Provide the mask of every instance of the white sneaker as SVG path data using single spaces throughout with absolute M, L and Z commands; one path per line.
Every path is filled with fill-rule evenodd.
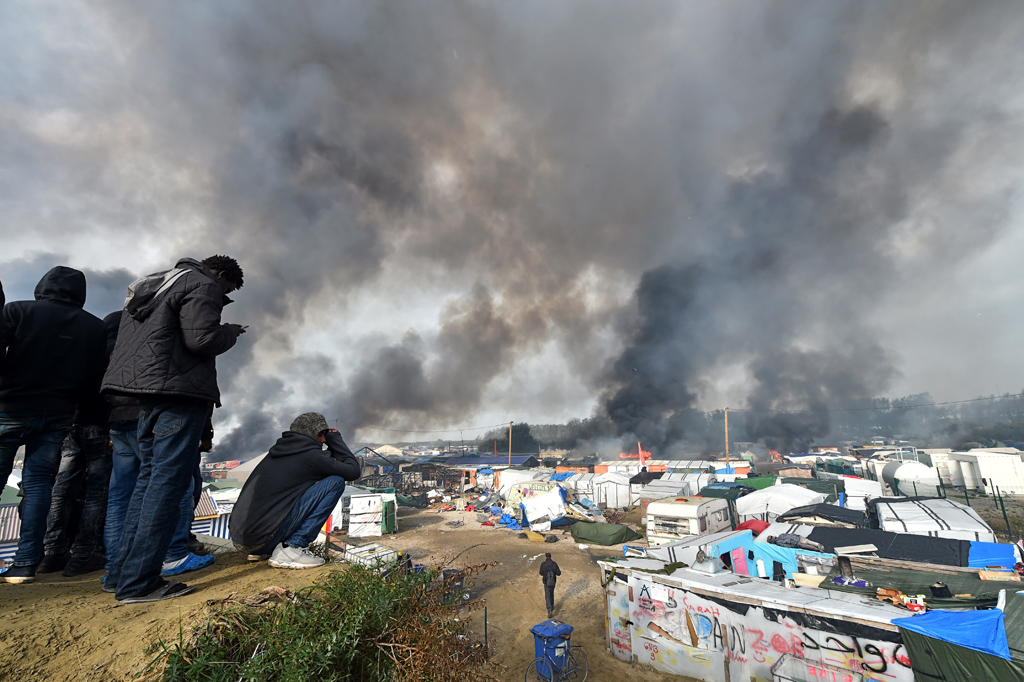
M 312 568 L 320 566 L 324 564 L 325 560 L 312 554 L 306 547 L 287 547 L 282 543 L 275 548 L 268 562 L 270 566 L 277 568 L 300 569 Z

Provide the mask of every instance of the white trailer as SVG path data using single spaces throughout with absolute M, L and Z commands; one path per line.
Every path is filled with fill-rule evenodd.
M 706 498 L 698 496 L 690 497 L 668 497 L 648 503 L 646 517 L 647 539 L 650 546 L 662 545 L 695 536 L 708 535 L 731 529 L 728 502 L 720 498 Z

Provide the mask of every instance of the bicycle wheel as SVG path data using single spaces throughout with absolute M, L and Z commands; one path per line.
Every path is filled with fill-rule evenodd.
M 539 671 L 539 666 L 543 663 L 542 659 L 537 658 L 528 665 L 524 678 L 526 682 L 551 682 L 549 678 L 542 677 Z
M 581 647 L 572 647 L 569 654 L 567 667 L 560 679 L 570 682 L 585 682 L 588 674 L 588 660 L 585 653 Z

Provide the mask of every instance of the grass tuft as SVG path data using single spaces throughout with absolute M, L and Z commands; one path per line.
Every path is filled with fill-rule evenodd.
M 371 568 L 355 566 L 324 576 L 313 585 L 281 601 L 249 606 L 236 602 L 215 606 L 210 616 L 188 636 L 182 629 L 176 642 L 161 641 L 155 646 L 156 656 L 142 675 L 142 680 L 232 682 L 247 681 L 356 680 L 363 682 L 417 682 L 495 679 L 486 673 L 492 669 L 483 646 L 470 632 L 468 613 L 482 606 L 479 601 L 464 601 L 463 580 L 487 566 L 470 567 L 457 571 L 393 572 L 385 577 Z

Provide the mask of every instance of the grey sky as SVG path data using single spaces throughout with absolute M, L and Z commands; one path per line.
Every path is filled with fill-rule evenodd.
M 750 406 L 793 409 L 871 395 L 928 392 L 941 401 L 1024 388 L 1017 308 L 1024 286 L 1016 273 L 1024 239 L 1020 187 L 1024 141 L 1024 12 L 1013 2 L 795 3 L 214 2 L 209 4 L 33 1 L 0 4 L 0 274 L 9 298 L 27 297 L 46 268 L 62 262 L 88 271 L 89 309 L 101 316 L 118 306 L 131 276 L 168 268 L 179 256 L 234 255 L 246 271 L 246 282 L 224 319 L 249 324 L 251 332 L 220 361 L 225 399 L 216 419 L 225 452 L 250 455 L 299 412 L 319 408 L 361 439 L 393 440 L 399 435 L 352 426 L 457 430 L 515 420 L 546 423 L 608 413 L 624 436 L 636 434 L 666 448 L 684 436 L 671 419 L 687 407 Z

